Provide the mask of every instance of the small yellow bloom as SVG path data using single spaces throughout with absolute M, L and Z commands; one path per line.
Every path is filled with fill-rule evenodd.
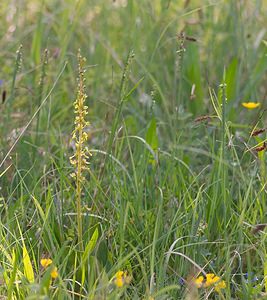
M 202 276 L 200 276 L 194 280 L 194 282 L 197 288 L 201 288 L 204 280 L 204 277 Z
M 260 106 L 261 104 L 262 103 L 254 102 L 244 102 L 242 103 L 243 107 L 244 107 L 248 109 L 254 109 Z
M 123 277 L 116 277 L 114 281 L 115 285 L 119 288 L 123 287 L 124 283 Z
M 222 289 L 226 288 L 226 284 L 225 281 L 221 280 L 221 278 L 212 273 L 207 273 L 209 274 L 206 274 L 205 278 L 202 276 L 200 276 L 194 280 L 195 286 L 198 288 L 204 287 L 205 288 L 214 287 L 214 289 L 217 293 L 218 292 Z
M 220 292 L 221 289 L 225 289 L 226 288 L 226 284 L 224 280 L 222 280 L 217 284 L 215 286 L 215 290 L 216 292 Z
M 208 287 L 214 284 L 219 281 L 220 281 L 220 278 L 218 276 L 214 276 L 216 275 L 212 273 L 208 273 L 206 276 L 206 281 L 204 287 Z
M 124 275 L 124 271 L 118 271 L 115 275 L 115 277 L 123 277 Z
M 42 258 L 40 262 L 43 268 L 45 269 L 49 267 L 53 262 L 50 258 Z M 53 268 L 50 274 L 52 279 L 54 279 L 58 277 L 58 274 L 57 267 L 53 267 Z
M 51 274 L 50 274 L 53 279 L 56 279 L 58 276 L 58 272 L 56 267 L 55 266 L 51 272 Z
M 114 279 L 114 284 L 119 288 L 123 287 L 124 284 L 129 284 L 131 279 L 131 277 L 129 276 L 127 276 L 127 272 L 121 271 L 119 271 L 115 274 Z
M 52 260 L 48 258 L 49 259 L 43 258 L 43 260 L 42 258 L 40 262 L 43 268 L 47 268 L 48 266 L 52 264 Z

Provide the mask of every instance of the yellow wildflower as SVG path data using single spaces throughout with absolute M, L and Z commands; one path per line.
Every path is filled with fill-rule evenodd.
M 215 285 L 215 290 L 216 292 L 220 292 L 221 289 L 225 289 L 226 288 L 226 284 L 224 280 L 221 280 L 220 282 Z
M 48 258 L 42 258 L 40 262 L 43 268 L 47 268 L 48 266 L 52 264 L 52 260 Z
M 56 279 L 58 276 L 57 268 L 55 266 L 51 272 L 51 274 L 50 274 L 53 279 Z
M 198 288 L 205 287 L 203 288 L 214 287 L 215 292 L 219 292 L 222 289 L 226 288 L 226 284 L 225 281 L 221 280 L 221 278 L 212 273 L 207 273 L 209 274 L 206 274 L 205 278 L 202 276 L 200 276 L 194 280 L 194 282 L 197 288 Z
M 194 282 L 197 288 L 201 288 L 204 280 L 204 277 L 202 276 L 200 276 L 194 280 Z
M 42 258 L 40 262 L 43 268 L 45 269 L 49 267 L 53 262 L 50 258 Z M 50 272 L 51 278 L 53 278 L 54 279 L 58 277 L 58 274 L 57 267 L 53 267 L 51 273 Z
M 130 276 L 127 275 L 127 272 L 122 271 L 118 271 L 115 275 L 114 277 L 114 281 L 115 285 L 119 288 L 123 287 L 124 284 L 129 284 L 131 279 Z
M 123 277 L 119 277 L 117 278 L 116 278 L 114 282 L 117 287 L 119 288 L 123 287 L 124 281 L 123 282 Z
M 257 102 L 244 102 L 242 103 L 243 107 L 244 107 L 248 109 L 254 109 L 260 106 L 261 104 Z
M 204 287 L 208 287 L 212 285 L 213 285 L 219 281 L 220 281 L 220 277 L 216 276 L 214 276 L 216 275 L 212 273 L 208 273 L 207 275 L 206 273 L 206 280 L 204 286 Z

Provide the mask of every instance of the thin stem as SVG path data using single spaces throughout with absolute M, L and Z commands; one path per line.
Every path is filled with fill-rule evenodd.
M 82 252 L 83 249 L 82 244 L 82 221 L 81 202 L 81 186 L 82 168 L 82 164 L 81 149 L 81 145 L 82 129 L 80 129 L 79 132 L 78 157 L 77 164 L 78 162 L 77 168 L 77 172 L 76 191 L 76 202 L 77 216 L 78 236 L 78 240 L 79 248 Z

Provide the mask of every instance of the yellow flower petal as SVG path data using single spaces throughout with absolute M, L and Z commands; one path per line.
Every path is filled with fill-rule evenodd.
M 131 280 L 131 277 L 126 274 L 128 273 L 123 271 L 119 271 L 115 274 L 114 279 L 114 284 L 119 288 L 123 287 L 124 284 L 129 284 Z
M 117 277 L 119 278 L 115 278 L 114 282 L 117 287 L 120 288 L 123 286 L 124 282 L 123 278 L 121 277 Z
M 123 271 L 120 271 L 116 272 L 115 276 L 116 278 L 120 278 L 124 276 L 124 272 Z
M 43 260 L 42 258 L 40 262 L 43 268 L 47 268 L 48 266 L 52 264 L 52 260 L 48 258 L 49 259 L 43 258 Z
M 210 273 L 209 272 L 206 276 L 206 281 L 204 287 L 208 287 L 214 284 L 219 281 L 220 281 L 220 277 L 216 276 L 214 275 L 216 274 Z
M 204 280 L 204 277 L 202 276 L 200 276 L 194 280 L 194 282 L 197 288 L 201 288 Z
M 250 109 L 254 109 L 260 106 L 262 104 L 258 102 L 244 102 L 242 103 L 243 107 Z
M 221 278 L 212 273 L 208 273 L 207 275 L 206 273 L 206 277 L 204 281 L 203 283 L 202 281 L 202 286 L 206 288 L 210 287 L 214 287 L 214 289 L 216 292 L 220 292 L 220 290 L 226 288 L 226 284 L 225 281 L 221 280 Z
M 58 276 L 57 268 L 55 267 L 51 272 L 51 274 L 50 274 L 53 279 L 56 279 Z
M 223 281 L 220 281 L 217 285 L 216 283 L 215 290 L 216 292 L 220 292 L 221 289 L 225 289 L 226 288 L 226 284 L 225 281 L 221 280 Z

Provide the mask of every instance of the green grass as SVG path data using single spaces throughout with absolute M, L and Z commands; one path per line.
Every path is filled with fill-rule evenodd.
M 266 140 L 266 131 L 255 137 L 251 136 L 252 129 L 266 127 L 267 61 L 266 33 L 267 9 L 265 1 L 207 1 L 129 0 L 126 7 L 115 6 L 111 0 L 62 0 L 1 1 L 1 25 L 0 51 L 1 55 L 0 92 L 8 95 L 0 105 L 0 298 L 9 299 L 263 299 L 267 297 L 267 272 L 266 231 L 263 227 L 256 233 L 257 224 L 266 223 L 266 154 L 255 150 Z M 87 144 L 93 155 L 90 160 L 90 170 L 85 173 L 82 196 L 83 249 L 78 245 L 76 207 L 75 180 L 69 175 L 74 171 L 69 159 L 76 148 L 71 139 L 74 123 L 73 103 L 76 97 L 78 72 L 77 59 L 78 48 L 87 60 L 85 67 L 87 101 L 90 138 Z M 196 289 L 190 282 L 190 277 L 200 275 L 200 271 L 219 275 L 226 283 L 226 288 L 217 293 L 211 288 Z M 132 281 L 118 289 L 114 283 L 114 276 L 118 270 L 127 271 Z M 260 108 L 248 111 L 241 102 L 261 102 Z M 53 259 L 53 265 L 44 270 L 39 262 L 44 257 Z M 50 273 L 56 266 L 59 276 L 51 282 Z M 209 116 L 207 120 L 195 121 L 199 116 Z

